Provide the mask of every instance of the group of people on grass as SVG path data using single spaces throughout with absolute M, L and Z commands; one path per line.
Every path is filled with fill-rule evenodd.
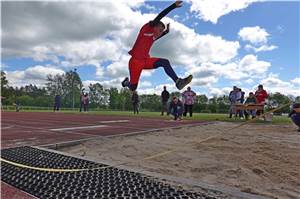
M 233 89 L 229 94 L 230 107 L 229 112 L 229 118 L 233 118 L 232 117 L 234 114 L 235 118 L 239 117 L 240 119 L 244 119 L 244 118 L 248 119 L 250 115 L 253 119 L 254 118 L 259 115 L 264 113 L 263 110 L 248 109 L 244 110 L 238 110 L 236 105 L 246 104 L 244 105 L 254 104 L 265 105 L 266 103 L 266 99 L 268 98 L 268 94 L 265 89 L 264 91 L 263 85 L 259 85 L 256 91 L 254 92 L 249 92 L 248 96 L 245 101 L 245 93 L 242 89 L 235 86 L 233 86 Z
M 162 105 L 161 115 L 163 116 L 166 111 L 167 116 L 171 114 L 174 118 L 174 120 L 181 120 L 183 116 L 187 116 L 187 113 L 189 113 L 189 116 L 192 117 L 193 111 L 193 107 L 196 96 L 195 92 L 191 90 L 191 87 L 188 87 L 182 94 L 182 100 L 180 100 L 177 96 L 173 96 L 171 100 L 170 99 L 170 94 L 167 90 L 165 85 L 161 94 L 161 107 Z M 139 97 L 136 91 L 133 91 L 132 96 L 132 101 L 134 114 L 138 114 L 139 112 Z

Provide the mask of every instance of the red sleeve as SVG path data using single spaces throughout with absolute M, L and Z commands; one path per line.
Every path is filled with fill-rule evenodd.
M 268 96 L 267 92 L 264 90 L 263 93 L 264 98 L 267 98 Z

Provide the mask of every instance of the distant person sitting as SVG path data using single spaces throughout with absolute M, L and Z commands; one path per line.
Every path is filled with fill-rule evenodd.
M 258 105 L 259 104 L 263 104 L 264 105 L 266 104 L 266 100 L 268 97 L 268 96 L 267 92 L 263 89 L 263 85 L 259 85 L 258 88 L 259 89 L 255 92 L 255 96 L 257 100 Z M 263 114 L 264 112 L 264 110 L 258 110 L 256 114 L 259 115 Z
M 54 101 L 54 110 L 52 111 L 56 112 L 54 111 L 59 111 L 60 110 L 61 102 L 61 96 L 60 95 L 56 95 Z
M 168 112 L 167 109 L 168 108 L 167 105 L 168 101 L 170 96 L 168 90 L 167 92 L 166 86 L 163 87 L 164 89 L 161 94 L 161 98 L 162 108 L 161 115 L 164 115 L 164 112 Z
M 191 118 L 192 117 L 193 111 L 193 105 L 196 97 L 196 93 L 190 89 L 192 88 L 190 87 L 188 87 L 187 90 L 182 93 L 182 95 L 184 102 L 184 111 L 183 116 L 186 116 L 187 114 L 188 111 Z
M 133 91 L 132 96 L 132 101 L 134 114 L 139 114 L 139 97 L 137 91 L 135 91 L 137 90 Z
M 174 120 L 181 120 L 182 118 L 183 108 L 183 104 L 175 95 L 169 105 L 169 113 L 174 116 Z
M 251 104 L 257 104 L 257 100 L 253 92 L 250 92 L 249 95 L 244 104 L 246 105 Z M 252 116 L 252 119 L 255 118 L 256 114 L 256 110 L 248 110 L 246 109 L 244 113 L 247 120 L 249 117 L 249 115 Z
M 296 131 L 300 132 L 300 103 L 294 103 L 292 106 L 292 110 L 289 114 L 289 116 L 292 120 L 294 123 L 295 124 L 298 126 L 298 130 Z

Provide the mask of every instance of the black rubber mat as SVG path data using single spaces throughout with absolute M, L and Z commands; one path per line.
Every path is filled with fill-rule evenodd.
M 103 198 L 124 199 L 122 198 L 135 199 L 154 198 L 161 199 L 166 198 L 170 199 L 180 198 L 184 199 L 189 198 L 209 199 L 214 197 L 208 196 L 203 193 L 194 193 L 175 188 L 169 185 L 163 183 L 141 174 L 111 167 L 103 169 L 91 170 L 75 172 L 60 172 L 40 171 L 28 168 L 24 168 L 1 161 L 1 180 L 11 185 L 42 199 L 69 199 L 74 198 L 78 199 L 95 198 L 99 199 Z M 20 147 L 1 150 L 1 158 L 6 160 L 25 165 L 35 167 L 46 168 L 77 169 L 103 167 L 108 166 L 76 158 L 25 146 L 26 147 Z

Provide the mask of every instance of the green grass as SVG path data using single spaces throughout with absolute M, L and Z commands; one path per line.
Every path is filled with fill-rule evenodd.
M 170 119 L 170 117 L 165 115 L 166 116 L 160 116 L 160 112 L 142 112 L 141 111 L 139 115 L 134 115 L 132 111 L 118 111 L 106 110 L 102 110 L 100 111 L 91 111 L 87 113 L 86 114 L 99 115 L 120 116 L 142 117 Z M 194 113 L 192 118 L 188 117 L 187 117 L 183 119 L 190 120 L 212 121 L 237 122 L 238 123 L 242 122 L 245 122 L 245 120 L 236 119 L 232 118 L 228 118 L 228 114 L 224 114 L 204 113 Z M 255 123 L 277 124 L 289 124 L 291 123 L 290 119 L 286 116 L 273 116 L 273 118 L 272 122 L 259 121 L 255 121 Z M 51 109 L 41 109 L 37 107 L 36 108 L 28 107 L 22 107 L 21 112 L 53 112 L 53 110 Z M 76 110 L 68 109 L 63 109 L 60 112 L 68 114 L 84 114 L 86 113 L 80 113 L 77 108 Z M 8 111 L 16 111 L 13 109 L 8 109 L 10 110 L 5 110 Z

